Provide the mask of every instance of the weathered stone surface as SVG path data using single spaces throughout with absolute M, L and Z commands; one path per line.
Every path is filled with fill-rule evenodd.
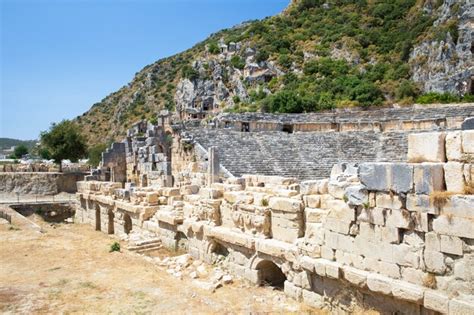
M 404 206 L 404 202 L 402 198 L 398 195 L 394 195 L 386 193 L 376 193 L 376 206 L 380 208 L 395 209 L 400 209 Z
M 444 255 L 438 252 L 425 250 L 427 251 L 424 251 L 424 260 L 426 267 L 428 271 L 440 274 L 444 273 L 446 269 L 445 259 Z
M 392 191 L 398 194 L 403 193 L 407 193 L 413 190 L 413 174 L 414 170 L 413 165 L 407 164 L 396 163 L 391 166 L 390 174 L 391 172 L 391 191 Z
M 356 286 L 363 288 L 366 287 L 367 283 L 367 278 L 370 273 L 353 267 L 348 266 L 344 266 L 342 269 L 344 279 Z
M 356 216 L 355 210 L 349 207 L 344 201 L 340 200 L 328 200 L 326 204 L 329 210 L 329 214 L 328 215 L 329 218 L 337 219 L 343 221 L 349 222 L 355 220 L 355 214 Z
M 456 315 L 474 314 L 474 300 L 471 296 L 470 300 L 453 299 L 449 301 L 449 314 Z
M 464 120 L 461 126 L 461 129 L 464 130 L 474 130 L 474 117 L 469 117 Z
M 407 210 L 412 211 L 427 213 L 433 214 L 437 214 L 440 212 L 439 211 L 438 207 L 435 207 L 430 199 L 431 198 L 427 195 L 412 194 L 408 194 L 406 200 L 406 206 Z
M 324 297 L 321 295 L 315 292 L 307 290 L 302 290 L 302 294 L 303 300 L 306 304 L 315 308 L 323 308 L 324 306 Z
M 445 134 L 438 132 L 434 132 L 430 133 L 426 133 L 408 134 L 408 161 L 413 163 L 428 162 L 446 162 L 445 145 Z
M 462 135 L 460 131 L 453 131 L 455 132 L 450 132 L 446 134 L 446 150 L 447 160 L 450 161 L 460 161 L 462 158 Z
M 442 234 L 461 237 L 466 238 L 474 238 L 474 225 L 472 219 L 461 218 L 453 216 L 441 215 L 433 220 L 433 231 L 438 232 L 436 233 Z
M 459 193 L 463 193 L 465 186 L 464 176 L 463 172 L 464 166 L 461 162 L 449 162 L 444 165 L 444 174 L 446 186 L 446 190 L 450 192 Z
M 423 163 L 414 167 L 414 176 L 415 192 L 418 194 L 424 194 L 428 195 L 435 191 L 444 191 L 444 173 L 443 164 L 437 163 Z
M 273 209 L 288 212 L 299 212 L 303 210 L 303 204 L 301 200 L 289 198 L 279 197 L 271 197 L 269 203 L 269 207 Z
M 474 130 L 467 130 L 462 132 L 462 147 L 463 153 L 474 154 Z
M 392 293 L 394 297 L 419 304 L 422 304 L 424 296 L 424 289 L 420 286 L 419 286 L 402 281 L 394 281 L 392 284 Z
M 390 187 L 390 182 L 388 176 L 389 172 L 388 170 L 391 165 L 387 163 L 362 163 L 359 167 L 359 176 L 362 183 L 366 186 L 368 190 L 381 191 L 388 191 Z
M 319 208 L 321 204 L 321 196 L 319 195 L 306 195 L 302 197 L 305 203 L 305 206 L 311 208 Z
M 376 274 L 369 274 L 367 278 L 367 285 L 369 289 L 375 292 L 381 293 L 386 295 L 390 295 L 392 291 L 392 285 L 391 285 L 393 280 L 388 277 Z
M 353 185 L 355 186 L 350 186 L 345 189 L 345 191 L 344 195 L 347 201 L 348 205 L 352 206 L 356 206 L 363 205 L 368 203 L 368 193 L 367 188 L 363 185 Z
M 426 290 L 424 296 L 424 300 L 423 305 L 428 309 L 436 311 L 445 314 L 449 313 L 448 312 L 449 298 L 445 295 L 440 292 L 439 292 L 432 290 Z
M 458 237 L 453 236 L 441 235 L 440 238 L 440 248 L 441 252 L 460 256 L 463 254 L 463 241 Z

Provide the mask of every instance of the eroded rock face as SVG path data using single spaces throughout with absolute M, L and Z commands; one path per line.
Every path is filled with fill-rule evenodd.
M 437 14 L 438 18 L 433 25 L 440 28 L 445 27 L 447 23 L 457 24 L 458 34 L 458 38 L 454 38 L 448 31 L 445 40 L 431 39 L 426 40 L 415 46 L 410 56 L 409 62 L 411 66 L 413 80 L 421 85 L 424 92 L 448 92 L 456 94 L 463 94 L 468 93 L 471 89 L 472 72 L 474 67 L 472 42 L 474 33 L 472 22 L 474 15 L 474 7 L 471 0 L 466 0 L 459 1 L 453 0 L 447 0 L 432 14 Z

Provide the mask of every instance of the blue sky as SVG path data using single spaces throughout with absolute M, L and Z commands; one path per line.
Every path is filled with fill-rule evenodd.
M 205 38 L 212 33 L 247 20 L 267 17 L 281 12 L 290 0 L 0 0 L 0 32 L 1 36 L 0 51 L 0 136 L 23 139 L 34 139 L 53 122 L 73 118 L 89 109 L 92 104 L 99 101 L 112 92 L 127 84 L 141 68 L 163 57 L 169 56 L 186 49 Z

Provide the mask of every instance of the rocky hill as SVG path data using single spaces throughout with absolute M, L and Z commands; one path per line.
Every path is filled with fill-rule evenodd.
M 308 112 L 350 106 L 380 106 L 398 103 L 402 105 L 417 102 L 445 102 L 471 100 L 474 88 L 471 82 L 473 69 L 473 32 L 474 6 L 471 0 L 384 0 L 378 1 L 356 0 L 293 0 L 285 11 L 276 16 L 259 21 L 248 22 L 216 33 L 187 51 L 158 61 L 142 69 L 128 85 L 93 105 L 91 109 L 76 119 L 92 143 L 104 142 L 121 137 L 129 126 L 138 119 L 152 119 L 159 109 L 175 110 L 178 118 L 207 118 L 220 111 Z

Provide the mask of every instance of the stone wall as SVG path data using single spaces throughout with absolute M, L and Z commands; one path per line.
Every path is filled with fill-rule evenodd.
M 84 173 L 64 173 L 42 172 L 0 172 L 0 192 L 5 193 L 15 193 L 41 195 L 53 195 L 62 192 L 74 193 L 77 192 L 76 182 L 84 180 Z
M 453 314 L 468 314 L 474 312 L 474 197 L 474 131 L 441 133 L 422 133 L 408 136 L 408 162 L 339 163 L 333 167 L 328 178 L 300 182 L 295 178 L 259 175 L 226 178 L 222 183 L 210 183 L 206 186 L 190 184 L 172 188 L 142 187 L 126 191 L 115 183 L 83 182 L 78 185 L 80 206 L 76 214 L 77 221 L 91 223 L 100 231 L 122 235 L 133 231 L 155 234 L 166 245 L 172 247 L 185 240 L 187 249 L 192 256 L 210 263 L 220 260 L 236 275 L 257 284 L 282 285 L 288 295 L 314 306 L 349 313 L 358 305 L 386 313 L 425 314 L 431 311 Z

